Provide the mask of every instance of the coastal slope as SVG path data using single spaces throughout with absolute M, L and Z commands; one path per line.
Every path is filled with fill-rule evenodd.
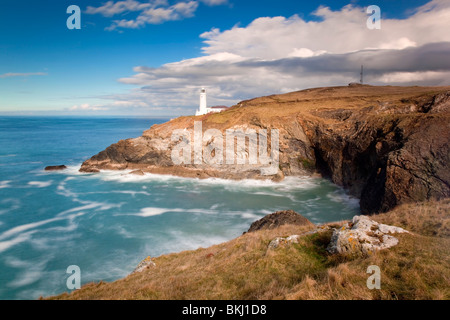
M 97 172 L 101 170 L 130 170 L 141 175 L 145 172 L 199 178 L 214 177 L 237 180 L 247 178 L 280 180 L 286 176 L 307 175 L 318 173 L 328 177 L 335 183 L 348 189 L 350 193 L 360 199 L 361 211 L 366 214 L 384 212 L 402 203 L 450 197 L 450 155 L 448 147 L 450 143 L 450 87 L 407 87 L 355 85 L 346 87 L 317 88 L 243 101 L 222 113 L 177 118 L 163 124 L 153 126 L 137 139 L 122 140 L 84 162 L 81 167 L 81 172 Z M 205 161 L 175 165 L 172 158 L 174 149 L 180 146 L 182 139 L 191 147 L 195 145 L 194 127 L 200 122 L 203 135 L 209 129 L 219 130 L 225 137 L 227 130 L 245 132 L 252 130 L 260 134 L 259 141 L 247 135 L 247 143 L 244 148 L 233 147 L 233 156 L 248 159 L 262 137 L 266 139 L 269 155 L 273 145 L 271 130 L 278 129 L 279 161 L 272 172 L 263 172 L 260 163 L 252 164 L 248 161 L 244 164 L 215 164 Z M 202 135 L 201 147 L 204 155 L 211 151 L 215 139 Z M 189 132 L 188 138 L 173 139 L 174 130 Z M 195 151 L 193 147 L 190 159 L 195 159 Z
M 367 256 L 328 253 L 327 248 L 332 238 L 332 228 L 342 228 L 345 222 L 332 223 L 319 227 L 323 232 L 310 232 L 318 227 L 308 223 L 279 225 L 274 228 L 261 229 L 247 233 L 233 240 L 207 248 L 146 258 L 143 262 L 146 266 L 124 278 L 110 283 L 102 282 L 85 284 L 79 290 L 47 298 L 52 299 L 90 300 L 119 299 L 205 300 L 282 299 L 343 299 L 347 300 L 364 299 L 409 300 L 450 299 L 448 281 L 450 273 L 450 200 L 446 200 L 402 205 L 386 213 L 371 216 L 370 218 L 380 223 L 392 225 L 406 229 L 409 233 L 395 234 L 399 241 L 394 247 L 377 251 Z M 376 265 L 382 270 L 381 289 L 371 290 L 367 287 L 368 267 Z M 276 248 L 271 246 L 275 238 L 299 235 L 294 243 L 279 243 Z

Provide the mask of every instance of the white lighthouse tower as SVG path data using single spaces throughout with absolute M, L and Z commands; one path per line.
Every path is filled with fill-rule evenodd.
M 207 107 L 207 101 L 206 92 L 205 88 L 202 88 L 200 94 L 200 103 L 199 110 L 196 111 L 196 116 L 205 115 L 209 113 L 216 113 L 221 112 L 227 109 L 229 109 L 225 106 L 221 106 Z
M 208 114 L 207 101 L 206 92 L 205 88 L 202 88 L 200 94 L 200 103 L 199 110 L 197 110 L 196 115 L 196 116 Z

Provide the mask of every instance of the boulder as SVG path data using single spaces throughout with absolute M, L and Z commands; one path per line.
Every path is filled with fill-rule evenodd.
M 290 235 L 292 236 L 284 237 L 278 237 L 271 241 L 269 244 L 268 248 L 270 249 L 274 249 L 280 246 L 287 245 L 294 243 L 298 243 L 298 239 L 300 238 L 300 235 Z
M 146 174 L 141 170 L 135 170 L 129 173 L 131 175 L 143 176 Z
M 68 168 L 64 165 L 59 165 L 57 166 L 49 166 L 45 167 L 45 171 L 58 171 L 63 170 Z
M 149 255 L 146 259 L 142 260 L 134 270 L 132 273 L 132 274 L 134 273 L 141 272 L 151 267 L 155 267 L 157 265 L 152 261 L 150 256 Z
M 375 251 L 392 247 L 398 244 L 398 239 L 389 234 L 396 233 L 408 233 L 408 231 L 398 227 L 381 224 L 370 219 L 369 217 L 360 215 L 353 218 L 351 223 L 348 223 L 339 229 L 334 230 L 330 243 L 327 248 L 327 252 L 334 254 L 349 254 L 366 255 Z
M 253 232 L 259 230 L 274 229 L 282 225 L 288 224 L 299 225 L 313 225 L 308 219 L 299 214 L 292 210 L 286 210 L 282 211 L 279 211 L 268 215 L 259 220 L 253 222 L 247 232 Z

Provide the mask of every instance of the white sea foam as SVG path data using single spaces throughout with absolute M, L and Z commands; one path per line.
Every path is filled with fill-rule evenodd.
M 259 192 L 254 192 L 251 194 L 256 195 L 270 196 L 277 197 L 286 197 L 286 194 L 281 194 L 274 192 L 265 192 L 261 191 Z
M 7 180 L 5 181 L 0 181 L 0 189 L 12 187 L 10 185 L 10 183 L 13 181 Z
M 95 209 L 97 211 L 107 210 L 119 206 L 105 203 L 97 202 L 91 202 L 91 203 L 81 206 L 66 210 L 58 214 L 56 217 L 35 222 L 25 224 L 14 227 L 0 234 L 0 240 L 5 240 L 18 234 L 20 235 L 11 240 L 0 242 L 0 251 L 6 250 L 12 246 L 23 241 L 28 240 L 29 237 L 21 237 L 22 234 L 30 234 L 28 233 L 23 233 L 26 231 L 37 228 L 50 223 L 66 219 L 72 221 L 76 218 L 86 214 L 88 211 L 87 210 Z M 69 229 L 74 229 L 70 226 L 69 224 Z
M 262 217 L 252 212 L 250 212 L 246 211 L 248 212 L 243 212 L 240 214 L 242 218 L 247 219 L 251 219 L 256 220 L 261 218 Z
M 119 205 L 107 204 L 109 203 L 95 202 L 89 201 L 88 203 L 82 206 L 77 207 L 69 209 L 59 213 L 56 217 L 60 217 L 68 215 L 69 213 L 78 212 L 80 211 L 94 209 L 102 211 L 104 210 L 108 210 L 112 208 L 116 207 Z
M 208 235 L 206 236 L 197 234 L 193 234 L 177 230 L 178 231 L 171 231 L 169 234 L 169 238 L 174 240 L 165 242 L 165 243 L 157 248 L 158 252 L 156 254 L 175 252 L 179 252 L 185 250 L 194 250 L 202 247 L 204 248 L 208 247 L 225 242 L 238 235 L 243 232 L 234 232 L 234 234 L 220 236 L 214 235 Z M 149 245 L 146 249 L 149 254 L 155 254 L 155 249 L 153 246 Z
M 98 178 L 104 181 L 116 181 L 125 183 L 146 182 L 154 181 L 157 182 L 180 181 L 186 181 L 199 180 L 190 178 L 180 177 L 169 175 L 165 175 L 148 173 L 144 173 L 144 175 L 138 175 L 130 174 L 133 170 L 122 170 L 118 171 L 112 170 L 101 170 L 101 172 L 94 175 L 91 177 Z
M 49 181 L 32 181 L 28 182 L 28 185 L 31 186 L 39 188 L 43 188 L 47 187 L 51 185 L 53 181 L 51 180 Z
M 143 208 L 140 212 L 136 214 L 132 214 L 132 215 L 144 217 L 148 217 L 160 215 L 167 213 L 178 213 L 182 212 L 186 213 L 203 214 L 214 214 L 218 212 L 216 210 L 200 209 L 194 209 L 172 208 L 162 208 L 152 207 L 148 207 L 147 208 Z
M 182 177 L 170 175 L 165 175 L 149 173 L 145 173 L 142 176 L 130 174 L 131 170 L 122 170 L 118 171 L 114 170 L 101 170 L 101 172 L 90 176 L 93 178 L 99 178 L 105 181 L 115 181 L 127 183 L 144 182 L 148 182 L 152 181 L 159 182 L 183 182 L 198 185 L 219 185 L 243 188 L 264 187 L 278 187 L 282 190 L 308 189 L 317 187 L 318 183 L 317 178 L 307 176 L 303 177 L 286 177 L 282 182 L 275 182 L 269 179 L 262 180 L 260 179 L 250 179 L 234 180 L 218 178 L 211 178 L 203 179 Z
M 149 217 L 161 215 L 169 213 L 182 213 L 198 215 L 214 215 L 219 214 L 225 216 L 239 216 L 244 219 L 250 219 L 254 220 L 259 219 L 263 216 L 273 212 L 268 210 L 260 210 L 256 212 L 251 210 L 242 210 L 238 211 L 224 210 L 217 210 L 217 208 L 212 208 L 208 209 L 198 208 L 187 209 L 179 208 L 165 208 L 151 207 L 147 207 L 141 209 L 139 213 L 129 215 L 144 217 Z
M 10 207 L 0 210 L 0 215 L 1 215 L 20 208 L 20 202 L 18 199 L 12 198 L 6 198 L 8 199 L 3 199 L 0 203 L 3 204 L 7 204 L 11 203 Z
M 144 208 L 138 213 L 132 215 L 144 217 L 149 217 L 154 216 L 161 215 L 168 212 L 181 212 L 182 209 L 172 209 L 162 208 L 150 207 L 146 207 L 148 208 Z
M 34 174 L 35 175 L 40 176 L 61 175 L 76 176 L 89 175 L 89 173 L 78 172 L 81 166 L 81 164 L 78 165 L 66 165 L 66 168 L 63 170 L 50 171 L 46 171 L 43 169 L 37 169 L 30 172 Z
M 2 240 L 10 237 L 16 235 L 14 234 L 22 233 L 25 231 L 36 228 L 43 225 L 59 220 L 61 219 L 59 218 L 50 218 L 52 219 L 48 219 L 36 222 L 21 225 L 10 229 L 0 234 L 0 240 Z
M 327 198 L 328 198 L 332 201 L 338 203 L 343 203 L 351 207 L 355 208 L 359 206 L 359 199 L 356 198 L 349 195 L 342 190 L 337 190 L 327 194 Z
M 127 231 L 123 226 L 116 226 L 112 228 L 120 235 L 124 238 L 131 239 L 136 237 L 136 234 L 132 232 Z
M 15 288 L 24 286 L 29 285 L 41 279 L 43 274 L 42 270 L 29 270 L 20 274 L 12 281 L 7 284 L 10 288 L 11 287 Z
M 8 283 L 6 286 L 16 288 L 24 286 L 29 285 L 43 278 L 44 271 L 46 266 L 48 262 L 48 257 L 45 259 L 36 263 L 35 261 L 31 262 L 25 261 L 12 257 L 10 257 L 6 262 L 13 266 L 24 270 L 18 274 L 15 279 Z
M 11 267 L 16 268 L 25 268 L 29 266 L 30 264 L 30 262 L 11 256 L 6 256 L 4 260 L 5 264 Z
M 148 192 L 144 191 L 143 191 L 123 190 L 121 191 L 111 191 L 105 192 L 101 191 L 97 192 L 87 192 L 82 194 L 128 194 L 134 197 L 139 194 L 149 196 L 153 195 Z
M 219 204 L 215 204 L 210 207 L 210 210 L 214 210 L 220 207 L 222 207 L 226 204 L 222 203 L 217 203 Z
M 14 238 L 10 240 L 2 241 L 0 241 L 0 253 L 18 244 L 26 241 L 30 239 L 32 234 L 35 232 L 33 231 L 29 231 L 31 232 L 23 233 Z
M 66 188 L 66 182 L 73 179 L 74 178 L 68 177 L 57 186 L 57 194 L 70 198 L 73 198 L 74 201 L 79 201 L 78 198 L 78 194 L 71 191 Z
M 34 249 L 41 251 L 50 252 L 54 251 L 58 249 L 61 243 L 64 243 L 65 246 L 72 240 L 74 239 L 74 234 L 70 234 L 70 232 L 76 229 L 76 224 L 69 223 L 67 227 L 54 227 L 45 229 L 42 233 L 35 235 L 30 243 Z M 56 232 L 65 234 L 61 236 L 44 236 L 44 234 L 50 234 Z

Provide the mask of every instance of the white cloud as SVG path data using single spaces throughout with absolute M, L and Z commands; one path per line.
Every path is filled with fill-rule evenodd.
M 370 48 L 391 49 L 401 49 L 411 46 L 418 46 L 434 42 L 450 41 L 449 25 L 450 13 L 450 2 L 445 0 L 436 0 L 418 9 L 414 15 L 407 19 L 382 19 L 382 30 L 370 30 L 366 27 L 367 15 L 364 8 L 347 5 L 339 11 L 332 11 L 326 7 L 321 7 L 313 13 L 323 21 L 306 21 L 296 15 L 289 18 L 281 17 L 264 17 L 256 19 L 249 25 L 245 27 L 236 27 L 222 32 L 218 29 L 214 29 L 201 35 L 207 45 L 203 48 L 204 54 L 212 54 L 220 52 L 228 52 L 249 58 L 278 59 L 293 55 L 296 49 L 309 50 L 313 52 L 346 53 Z
M 228 3 L 228 0 L 202 0 L 200 1 L 210 6 L 223 5 Z
M 118 80 L 123 83 L 140 86 L 127 94 L 114 96 L 126 109 L 127 105 L 154 108 L 163 108 L 189 107 L 193 110 L 197 105 L 199 88 L 205 85 L 208 89 L 209 104 L 224 104 L 231 105 L 241 100 L 268 94 L 293 91 L 316 86 L 343 85 L 359 80 L 359 70 L 362 63 L 365 67 L 367 81 L 374 84 L 413 85 L 449 85 L 450 61 L 450 33 L 447 28 L 450 17 L 450 1 L 435 0 L 417 9 L 407 19 L 382 19 L 382 30 L 370 30 L 365 26 L 368 16 L 364 8 L 348 5 L 336 12 L 324 7 L 319 7 L 314 14 L 320 17 L 320 21 L 306 21 L 295 15 L 291 17 L 261 17 L 244 27 L 236 26 L 229 30 L 213 29 L 200 35 L 204 40 L 203 56 L 167 64 L 157 68 L 139 66 L 134 68 L 135 74 Z
M 133 0 L 117 1 L 110 1 L 99 7 L 88 6 L 86 10 L 86 14 L 100 14 L 106 17 L 112 17 L 118 15 L 124 15 L 133 12 L 138 12 L 137 18 L 131 19 L 127 19 L 113 20 L 112 24 L 105 29 L 109 31 L 115 30 L 119 28 L 123 28 L 134 29 L 141 28 L 148 24 L 160 24 L 169 21 L 181 20 L 181 19 L 194 17 L 193 16 L 199 5 L 198 1 L 179 2 L 169 6 L 168 0 L 153 0 L 143 3 Z M 218 0 L 213 0 L 214 2 Z
M 75 105 L 69 108 L 70 111 L 75 111 L 79 110 L 86 111 L 104 111 L 109 109 L 105 107 L 100 105 L 92 105 L 85 103 L 87 104 Z
M 86 10 L 86 14 L 100 14 L 106 17 L 110 17 L 127 12 L 131 12 L 140 11 L 153 7 L 160 5 L 167 5 L 167 0 L 158 0 L 150 1 L 146 3 L 142 3 L 138 1 L 132 0 L 127 0 L 123 1 L 116 1 L 118 2 L 110 1 L 106 2 L 103 6 L 97 7 L 88 6 Z

